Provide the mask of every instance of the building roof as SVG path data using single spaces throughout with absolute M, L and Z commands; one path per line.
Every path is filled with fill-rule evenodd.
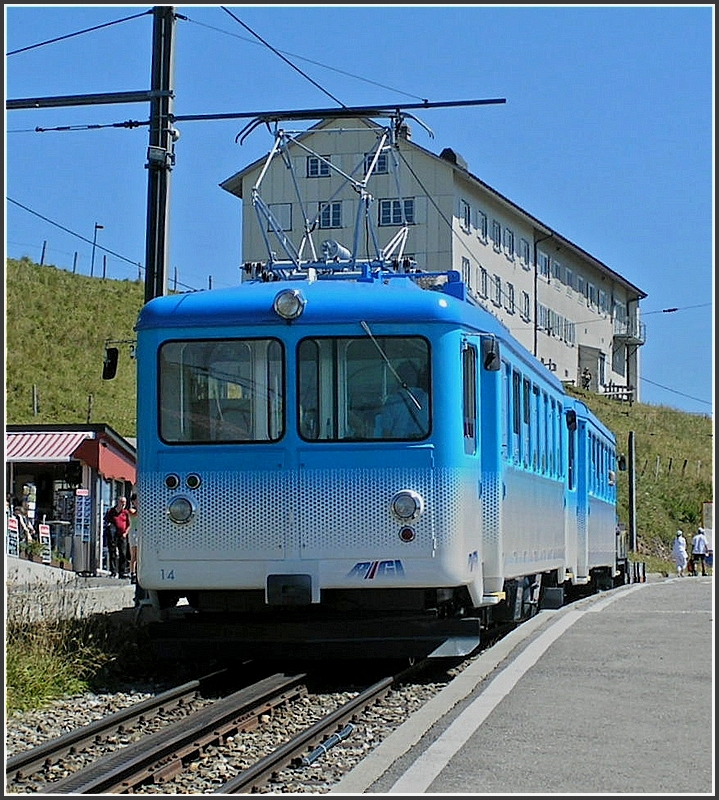
M 79 460 L 96 470 L 107 479 L 122 480 L 134 483 L 136 479 L 136 448 L 106 424 L 89 425 L 6 425 L 5 456 L 6 463 L 60 463 Z
M 6 461 L 11 462 L 36 461 L 47 462 L 67 462 L 73 459 L 73 455 L 82 442 L 93 434 L 82 432 L 18 432 L 6 434 Z

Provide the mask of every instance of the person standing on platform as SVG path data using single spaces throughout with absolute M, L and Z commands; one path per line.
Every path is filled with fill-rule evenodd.
M 35 532 L 24 505 L 22 502 L 17 499 L 13 501 L 13 514 L 16 518 L 18 522 L 18 530 L 20 542 L 30 544 L 36 539 Z
M 127 499 L 123 496 L 118 496 L 115 505 L 108 510 L 105 516 L 105 525 L 108 536 L 109 569 L 112 577 L 130 578 L 129 569 L 130 553 L 128 537 L 131 524 L 131 518 L 127 508 Z
M 138 514 L 137 493 L 132 493 L 130 497 L 130 503 L 128 509 L 130 515 L 131 523 L 128 536 L 130 556 L 130 577 L 132 582 L 136 583 L 137 569 L 138 528 Z
M 706 576 L 706 557 L 708 550 L 708 545 L 706 537 L 702 528 L 698 528 L 692 540 L 692 559 L 694 568 L 693 573 L 697 576 L 697 562 L 701 562 L 701 572 L 702 576 Z
M 673 544 L 672 555 L 676 564 L 677 574 L 678 577 L 683 577 L 688 562 L 687 543 L 682 531 L 678 530 Z

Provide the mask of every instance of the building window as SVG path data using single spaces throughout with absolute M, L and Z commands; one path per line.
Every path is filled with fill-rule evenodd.
M 597 289 L 593 284 L 588 282 L 587 285 L 586 298 L 587 296 L 587 305 L 591 307 L 596 307 L 597 303 Z
M 415 220 L 414 211 L 414 198 L 408 198 L 401 201 L 397 199 L 391 200 L 381 200 L 379 204 L 379 226 L 408 224 L 414 224 Z M 404 219 L 401 211 L 404 210 Z
M 507 227 L 504 232 L 504 248 L 505 254 L 509 259 L 513 260 L 515 252 L 514 237 L 514 233 L 511 229 Z
M 547 331 L 549 327 L 548 316 L 549 311 L 547 307 L 541 304 L 538 304 L 538 329 Z
M 487 242 L 488 232 L 488 223 L 486 214 L 483 211 L 479 210 L 477 212 L 477 218 L 478 236 L 483 242 Z
M 387 153 L 383 152 L 378 155 L 372 174 L 386 174 L 389 172 L 388 157 Z M 365 156 L 364 169 L 365 176 L 366 175 L 372 164 L 375 154 L 371 153 Z
M 520 238 L 519 247 L 519 252 L 520 260 L 524 269 L 529 270 L 530 268 L 530 246 L 528 241 L 524 238 Z
M 492 237 L 493 247 L 497 252 L 501 252 L 501 224 L 497 221 L 493 219 L 492 226 Z
M 342 228 L 342 204 L 340 200 L 336 202 L 320 203 L 319 208 L 319 226 L 321 229 L 334 228 Z
M 556 259 L 552 259 L 551 266 L 551 274 L 552 278 L 558 281 L 561 281 L 562 273 L 562 268 L 560 263 Z
M 279 227 L 282 231 L 292 231 L 292 203 L 278 203 L 276 204 L 269 204 L 268 207 L 272 216 Z M 268 221 L 267 230 L 272 232 L 273 228 Z
M 609 313 L 609 308 L 608 299 L 606 291 L 600 289 L 598 292 L 598 302 L 600 310 L 605 314 Z
M 329 167 L 330 155 L 320 157 L 316 156 L 307 156 L 307 177 L 325 177 L 330 175 L 330 165 Z
M 575 287 L 577 292 L 581 297 L 585 297 L 586 288 L 584 276 L 576 275 L 575 280 Z
M 564 321 L 564 340 L 569 344 L 575 344 L 576 340 L 575 323 L 565 318 Z
M 467 288 L 471 290 L 471 267 L 469 259 L 465 257 L 462 257 L 462 278 Z
M 520 315 L 525 320 L 530 320 L 530 297 L 528 293 L 522 290 L 521 296 Z
M 471 231 L 471 208 L 468 202 L 464 200 L 460 200 L 460 216 L 462 228 L 467 232 Z
M 505 308 L 510 314 L 514 314 L 516 310 L 515 301 L 515 292 L 514 285 L 508 281 L 505 294 Z
M 565 282 L 569 290 L 570 289 L 574 289 L 574 276 L 573 271 L 566 267 L 565 272 Z
M 540 275 L 548 279 L 550 272 L 549 266 L 550 260 L 548 255 L 542 251 L 538 251 L 538 270 Z
M 502 282 L 500 276 L 495 274 L 492 280 L 492 294 L 491 298 L 493 303 L 497 306 L 501 306 L 502 300 Z
M 479 293 L 482 297 L 486 298 L 488 295 L 488 274 L 485 268 L 480 266 L 479 285 Z

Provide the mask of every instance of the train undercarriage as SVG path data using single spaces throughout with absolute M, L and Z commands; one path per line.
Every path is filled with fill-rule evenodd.
M 323 590 L 321 604 L 267 606 L 263 591 L 199 591 L 186 593 L 186 604 L 177 605 L 183 596 L 178 593 L 156 593 L 154 601 L 162 619 L 149 625 L 152 645 L 157 657 L 175 659 L 200 655 L 221 658 L 373 659 L 390 658 L 462 657 L 474 652 L 495 627 L 521 623 L 543 609 L 556 609 L 578 598 L 626 582 L 627 570 L 597 569 L 584 585 L 558 584 L 556 572 L 522 577 L 505 581 L 503 590 L 492 605 L 473 607 L 466 588 L 428 589 Z

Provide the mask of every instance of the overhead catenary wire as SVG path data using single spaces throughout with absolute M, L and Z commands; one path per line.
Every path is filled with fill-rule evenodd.
M 313 65 L 359 81 L 421 101 L 427 102 L 427 99 L 419 96 L 355 74 L 299 55 L 291 52 L 281 50 L 277 50 L 276 52 Z M 189 22 L 224 35 L 230 36 L 255 45 L 259 43 L 240 35 L 211 26 L 188 17 Z
M 709 406 L 713 406 L 712 401 L 707 401 L 679 391 L 652 381 L 640 375 L 642 381 L 675 394 Z
M 267 42 L 248 26 L 243 22 L 232 12 L 227 7 L 221 6 L 222 10 L 224 11 L 267 47 L 292 68 L 305 78 L 317 88 L 342 107 L 346 107 L 344 103 L 335 97 L 327 90 L 288 59 L 279 51 Z
M 42 47 L 61 41 L 122 23 L 148 15 L 153 13 L 150 9 L 124 18 L 101 24 L 65 35 L 59 36 L 5 53 L 7 57 Z
M 10 197 L 6 197 L 6 200 L 14 205 L 73 236 L 89 244 L 93 245 L 99 250 L 103 251 L 116 258 L 138 268 L 144 272 L 145 268 L 140 262 L 132 260 L 76 232 L 45 216 Z M 177 281 L 177 285 L 181 286 L 189 291 L 200 291 L 196 288 Z

